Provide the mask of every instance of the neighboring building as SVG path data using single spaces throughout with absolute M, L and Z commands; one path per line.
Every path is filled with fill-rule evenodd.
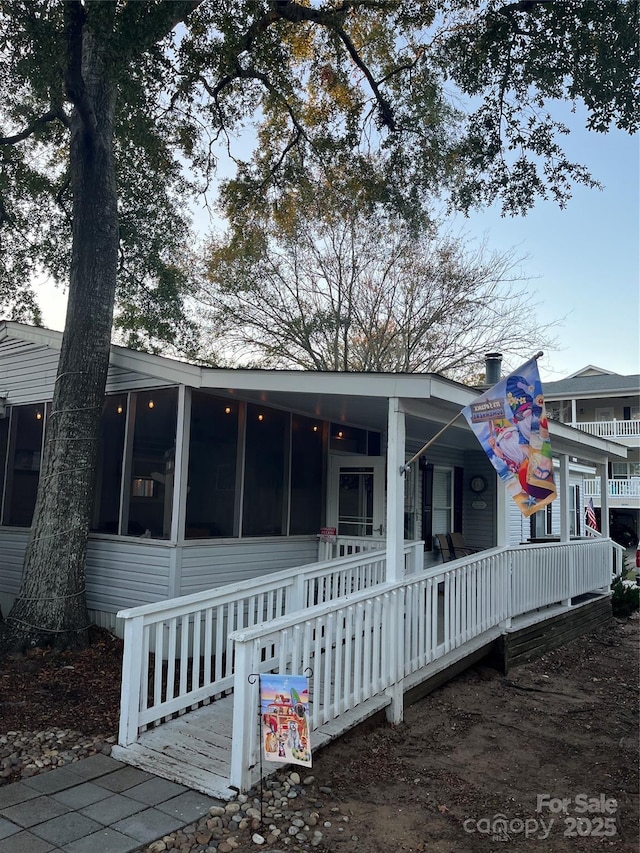
M 602 480 L 606 478 L 606 485 L 609 502 L 611 536 L 627 547 L 633 546 L 640 535 L 640 374 L 621 375 L 590 365 L 560 381 L 545 383 L 544 390 L 549 417 L 593 435 L 618 442 L 627 448 L 627 460 L 610 459 L 605 478 L 595 477 L 586 479 L 584 484 L 583 507 L 592 499 L 597 518 L 601 524 Z

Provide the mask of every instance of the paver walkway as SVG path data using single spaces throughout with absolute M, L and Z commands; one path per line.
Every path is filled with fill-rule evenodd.
M 221 805 L 221 801 L 122 763 L 101 753 L 75 763 L 0 788 L 0 851 L 7 853 L 129 853 L 206 815 L 211 806 Z

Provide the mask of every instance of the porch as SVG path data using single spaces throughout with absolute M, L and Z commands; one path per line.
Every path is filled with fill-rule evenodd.
M 204 593 L 120 612 L 125 625 L 125 649 L 119 743 L 112 753 L 116 758 L 225 800 L 282 766 L 259 761 L 258 683 L 248 676 L 260 673 L 297 674 L 311 672 L 309 730 L 314 751 L 383 708 L 393 723 L 402 720 L 404 694 L 451 667 L 483 651 L 521 620 L 530 625 L 578 608 L 585 599 L 606 598 L 613 570 L 621 571 L 622 549 L 607 539 L 494 548 L 440 566 L 422 567 L 422 543 L 406 543 L 400 579 L 390 577 L 387 548 L 359 552 Z

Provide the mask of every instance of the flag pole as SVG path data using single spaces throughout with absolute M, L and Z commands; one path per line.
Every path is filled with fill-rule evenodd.
M 463 414 L 463 409 L 459 413 L 440 429 L 438 433 L 431 439 L 415 454 L 403 465 L 398 469 L 401 476 L 408 470 L 412 462 L 413 462 L 440 437 L 440 435 L 444 432 Z M 533 360 L 537 360 L 544 355 L 543 351 L 539 351 L 533 356 Z
M 407 461 L 404 465 L 400 466 L 400 475 L 402 475 L 408 470 L 410 465 L 427 449 L 439 438 L 442 433 L 446 431 L 462 414 L 462 410 L 446 424 L 416 453 Z

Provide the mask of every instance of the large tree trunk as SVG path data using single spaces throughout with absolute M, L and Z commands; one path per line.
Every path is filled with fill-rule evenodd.
M 89 525 L 92 509 L 100 423 L 108 367 L 118 255 L 118 218 L 113 143 L 115 89 L 101 44 L 96 43 L 84 19 L 78 27 L 77 51 L 81 62 L 81 76 L 70 66 L 69 94 L 75 105 L 71 123 L 70 170 L 73 199 L 73 240 L 68 309 L 51 411 L 46 425 L 44 453 L 34 517 L 27 549 L 20 592 L 8 616 L 3 647 L 22 648 L 39 645 L 82 647 L 88 642 L 88 615 L 85 593 L 85 563 Z

